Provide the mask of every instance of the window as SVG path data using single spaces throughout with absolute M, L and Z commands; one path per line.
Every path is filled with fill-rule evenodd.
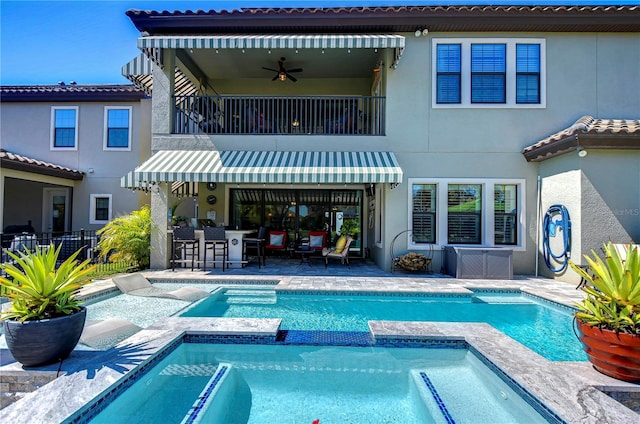
M 130 130 L 131 124 L 131 107 L 105 107 L 105 122 L 104 145 L 104 150 L 130 150 L 131 142 L 131 134 Z
M 448 237 L 447 243 L 451 244 L 480 244 L 482 240 L 481 233 L 482 205 L 482 186 L 479 184 L 448 184 L 448 213 L 447 217 Z
M 517 227 L 516 225 L 518 217 L 517 196 L 517 186 L 513 184 L 496 184 L 494 187 L 494 232 L 496 245 L 513 245 L 517 244 Z
M 70 150 L 77 150 L 78 107 L 53 107 L 51 117 L 51 149 Z
M 535 104 L 540 102 L 540 45 L 536 44 L 516 44 L 516 102 L 520 104 Z
M 460 103 L 460 73 L 461 69 L 460 44 L 437 44 L 437 102 L 441 104 L 446 103 Z
M 445 245 L 455 245 L 508 246 L 515 249 L 523 249 L 524 243 L 522 239 L 525 211 L 523 200 L 524 198 L 525 182 L 522 178 L 513 180 L 440 178 L 430 179 L 409 178 L 409 221 L 413 236 L 409 247 L 417 250 L 424 248 L 426 244 Z
M 413 195 L 412 218 L 412 234 L 414 243 L 423 243 L 428 244 L 435 243 L 436 215 L 436 184 L 412 184 Z
M 471 103 L 506 103 L 506 44 L 471 44 Z
M 476 39 L 441 38 L 432 40 L 432 59 L 434 64 L 432 78 L 432 108 L 542 108 L 546 106 L 545 43 L 544 39 L 504 38 L 480 38 Z
M 92 194 L 90 197 L 90 215 L 89 220 L 90 224 L 104 224 L 111 220 L 112 214 L 112 194 Z

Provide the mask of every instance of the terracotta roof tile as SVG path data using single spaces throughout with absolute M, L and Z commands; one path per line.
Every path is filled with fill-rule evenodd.
M 0 86 L 0 101 L 4 102 L 29 101 L 115 101 L 138 100 L 143 98 L 147 95 L 132 84 L 88 85 L 59 83 L 54 85 L 6 85 Z
M 555 133 L 525 148 L 522 152 L 529 161 L 541 160 L 574 149 L 579 146 L 593 148 L 611 148 L 640 149 L 640 119 L 599 119 L 587 115 L 580 118 L 571 126 Z
M 6 151 L 5 149 L 0 149 L 0 166 L 3 168 L 12 169 L 43 174 L 76 180 L 80 180 L 84 177 L 84 172 L 67 167 L 43 161 Z

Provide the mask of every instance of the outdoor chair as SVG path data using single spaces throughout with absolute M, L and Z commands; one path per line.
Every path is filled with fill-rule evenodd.
M 199 260 L 199 241 L 195 235 L 195 231 L 193 227 L 173 227 L 173 233 L 172 250 L 171 263 L 172 271 L 175 270 L 175 262 L 186 263 L 189 253 L 191 257 L 191 270 L 193 271 L 195 262 Z
M 325 268 L 329 267 L 328 266 L 329 259 L 333 259 L 340 260 L 342 264 L 346 264 L 350 270 L 349 256 L 348 258 L 350 245 L 354 239 L 349 236 L 341 236 L 336 243 L 336 246 L 332 249 L 325 248 L 322 253 L 325 258 Z
M 258 230 L 257 236 L 254 238 L 251 237 L 247 238 L 243 238 L 243 260 L 248 260 L 249 253 L 255 253 L 255 257 L 257 257 L 258 263 L 259 268 L 266 263 L 265 246 L 268 234 L 268 230 L 267 227 L 261 226 Z
M 287 231 L 272 230 L 268 232 L 268 237 L 266 241 L 267 245 L 265 247 L 266 251 L 272 252 L 277 251 L 282 251 L 282 252 L 286 251 L 287 243 Z
M 309 249 L 316 251 L 322 251 L 326 246 L 327 232 L 323 231 L 309 231 L 308 235 Z
M 224 272 L 228 261 L 229 249 L 228 241 L 226 238 L 224 227 L 212 227 L 208 226 L 203 228 L 204 236 L 204 247 L 205 251 L 204 270 L 206 270 L 207 256 L 207 251 L 212 250 L 212 260 L 213 268 L 215 268 L 217 263 L 222 263 L 222 271 Z M 221 259 L 217 259 L 219 254 L 221 255 Z

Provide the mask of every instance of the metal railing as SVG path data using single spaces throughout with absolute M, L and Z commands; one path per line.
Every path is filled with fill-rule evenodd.
M 215 95 L 209 96 L 187 95 L 176 95 L 174 99 L 174 134 L 258 134 L 297 135 L 301 134 L 314 135 L 385 135 L 385 96 L 265 96 Z
M 82 250 L 76 259 L 80 260 L 91 259 L 91 263 L 98 264 L 97 273 L 109 271 L 113 269 L 129 269 L 137 267 L 137 264 L 121 263 L 115 263 L 100 260 L 98 252 L 98 244 L 99 238 L 94 230 L 86 230 L 83 229 L 75 231 L 30 233 L 0 233 L 0 238 L 2 246 L 2 263 L 12 260 L 7 254 L 7 251 L 15 252 L 22 251 L 26 249 L 32 250 L 37 246 L 48 246 L 52 244 L 56 247 L 62 245 L 58 260 L 61 262 L 70 257 L 73 253 L 82 248 Z

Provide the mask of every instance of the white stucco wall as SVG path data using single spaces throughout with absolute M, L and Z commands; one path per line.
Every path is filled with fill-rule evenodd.
M 521 153 L 523 148 L 573 124 L 580 117 L 586 114 L 601 118 L 637 118 L 640 114 L 640 96 L 629 95 L 629 87 L 640 87 L 640 44 L 638 34 L 547 33 L 440 33 L 418 38 L 407 32 L 405 49 L 397 69 L 391 69 L 392 52 L 381 50 L 380 57 L 384 62 L 384 82 L 386 97 L 386 135 L 377 137 L 347 136 L 173 136 L 166 134 L 166 125 L 169 121 L 165 94 L 161 94 L 157 109 L 155 101 L 156 92 L 168 84 L 154 85 L 154 150 L 173 148 L 239 150 L 338 150 L 345 151 L 369 150 L 394 151 L 404 171 L 404 184 L 392 190 L 388 185 L 384 189 L 383 243 L 378 248 L 369 240 L 366 245 L 383 268 L 388 270 L 390 261 L 388 251 L 391 240 L 396 234 L 408 228 L 407 212 L 410 201 L 406 187 L 407 178 L 523 179 L 525 207 L 523 242 L 514 253 L 514 272 L 518 274 L 533 274 L 536 270 L 537 198 L 536 185 L 540 164 L 526 162 Z M 544 107 L 432 108 L 432 37 L 443 38 L 532 38 L 545 40 L 546 103 Z M 544 204 L 568 203 L 575 226 L 582 218 L 583 201 L 580 197 L 582 179 L 578 165 L 567 168 L 563 165 L 555 171 L 545 168 L 543 186 L 554 188 L 545 197 Z M 268 94 L 272 92 L 273 86 L 236 81 L 238 93 Z M 326 94 L 351 94 L 364 89 L 364 82 L 349 88 L 347 84 L 331 81 L 336 91 Z M 581 235 L 574 243 L 574 249 L 582 249 L 583 240 Z M 242 83 L 250 84 L 252 88 L 242 87 Z M 155 120 L 164 120 L 156 125 Z
M 120 187 L 120 178 L 137 166 L 141 157 L 147 158 L 150 154 L 150 100 L 144 100 L 140 102 L 73 102 L 55 103 L 37 102 L 29 103 L 3 102 L 0 111 L 0 138 L 4 149 L 13 153 L 79 170 L 86 173 L 82 181 L 68 181 L 64 185 L 74 187 L 70 229 L 98 229 L 103 225 L 89 224 L 90 194 L 112 194 L 113 217 L 124 214 L 139 207 L 138 194 Z M 109 151 L 103 149 L 103 143 L 105 106 L 123 106 L 132 108 L 131 151 Z M 78 141 L 77 150 L 70 151 L 50 150 L 51 127 L 51 111 L 53 106 L 78 106 Z M 38 208 L 38 228 L 42 214 L 42 190 L 36 196 L 40 203 L 33 206 Z M 5 203 L 5 216 L 12 216 L 6 210 L 11 207 L 11 203 Z M 35 175 L 25 174 L 26 178 L 39 180 Z M 7 219 L 2 225 L 14 224 Z

